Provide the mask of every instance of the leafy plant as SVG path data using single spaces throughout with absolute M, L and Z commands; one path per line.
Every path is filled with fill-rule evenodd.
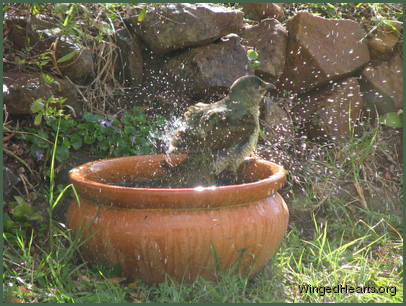
M 41 124 L 43 117 L 54 118 L 63 117 L 67 119 L 70 115 L 64 113 L 64 109 L 62 107 L 63 103 L 66 102 L 66 98 L 51 96 L 46 100 L 42 99 L 44 98 L 35 99 L 31 106 L 31 110 L 35 115 L 34 124 L 37 126 Z
M 80 204 L 80 200 L 73 184 L 67 185 L 55 198 L 54 188 L 55 190 L 55 161 L 57 149 L 58 140 L 60 129 L 60 123 L 61 119 L 59 119 L 56 133 L 52 151 L 51 163 L 49 175 L 49 191 L 48 200 L 49 204 L 48 208 L 49 222 L 49 231 L 51 247 L 53 242 L 53 212 L 55 208 L 65 193 L 68 189 L 72 189 L 75 196 L 76 201 Z
M 165 119 L 161 116 L 157 116 L 155 120 L 150 122 L 144 113 L 139 108 L 135 108 L 123 114 L 120 119 L 100 115 L 86 112 L 82 119 L 74 119 L 63 115 L 60 119 L 60 135 L 61 141 L 56 149 L 55 155 L 57 162 L 65 162 L 69 158 L 71 150 L 79 150 L 84 148 L 90 151 L 94 155 L 103 157 L 110 156 L 119 156 L 145 154 L 149 154 L 154 151 L 154 147 L 149 138 L 151 133 L 164 125 Z M 51 114 L 40 128 L 28 128 L 27 131 L 31 134 L 23 134 L 19 135 L 20 138 L 30 143 L 30 150 L 33 156 L 38 160 L 46 160 L 50 152 L 52 142 L 49 140 L 54 138 L 58 130 L 58 121 L 52 117 L 60 116 L 44 106 L 40 111 L 44 113 Z
M 256 68 L 260 66 L 261 62 L 258 60 L 259 56 L 259 53 L 256 51 L 252 49 L 251 49 L 247 51 L 247 57 L 249 61 L 249 63 L 252 68 Z
M 401 111 L 400 113 L 394 112 L 388 112 L 380 117 L 380 123 L 389 127 L 396 128 L 402 128 L 403 124 L 402 125 L 403 119 L 403 114 Z

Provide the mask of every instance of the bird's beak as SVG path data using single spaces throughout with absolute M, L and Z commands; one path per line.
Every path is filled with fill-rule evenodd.
M 266 91 L 269 91 L 276 90 L 276 86 L 271 83 L 265 82 L 264 82 L 265 84 L 264 89 L 265 87 Z

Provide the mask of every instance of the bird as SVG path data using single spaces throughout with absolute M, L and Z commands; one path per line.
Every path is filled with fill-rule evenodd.
M 230 88 L 228 95 L 215 103 L 207 104 L 201 102 L 191 106 L 185 112 L 181 127 L 168 132 L 169 147 L 165 161 L 169 179 L 172 187 L 189 187 L 217 185 L 224 178 L 236 182 L 237 170 L 245 158 L 253 154 L 256 149 L 260 127 L 259 123 L 260 103 L 267 92 L 276 89 L 274 85 L 266 82 L 253 74 L 240 77 L 234 81 Z M 174 167 L 170 158 L 170 153 L 187 153 L 187 158 L 180 164 Z

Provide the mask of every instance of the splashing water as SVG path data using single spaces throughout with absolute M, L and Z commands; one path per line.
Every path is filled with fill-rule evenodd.
M 186 124 L 181 116 L 173 116 L 169 119 L 168 119 L 163 127 L 149 133 L 148 139 L 155 148 L 157 152 L 162 153 L 168 154 L 173 153 L 174 149 L 171 145 L 171 140 L 175 131 L 179 130 L 180 131 L 184 131 L 186 128 Z

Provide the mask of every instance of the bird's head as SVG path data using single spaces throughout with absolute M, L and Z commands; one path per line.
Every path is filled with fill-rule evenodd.
M 275 90 L 277 88 L 273 84 L 265 82 L 260 78 L 256 76 L 252 75 L 246 75 L 248 76 L 243 76 L 239 78 L 234 82 L 230 88 L 229 95 L 232 99 L 236 98 L 241 100 L 241 99 L 250 104 L 254 105 L 258 105 L 262 99 L 262 98 L 267 92 L 271 90 Z

